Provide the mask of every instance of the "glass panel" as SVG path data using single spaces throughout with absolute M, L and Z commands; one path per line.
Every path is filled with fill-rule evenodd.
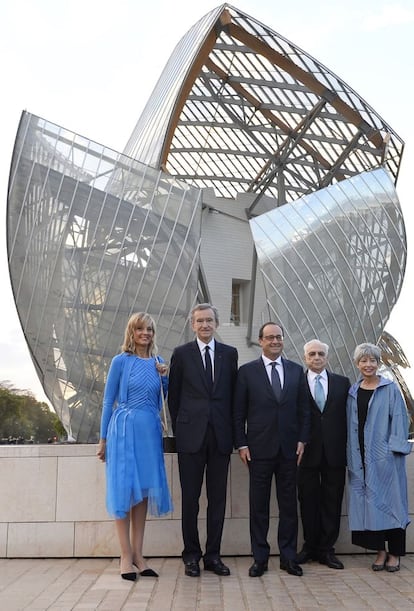
M 151 168 L 26 113 L 24 113 L 18 134 L 12 164 L 12 176 L 8 204 L 8 252 L 13 291 L 24 333 L 45 391 L 70 435 L 80 442 L 97 441 L 104 379 L 110 360 L 119 350 L 128 316 L 135 311 L 147 311 L 154 314 L 162 342 L 158 347 L 163 356 L 168 359 L 174 347 L 182 340 L 188 313 L 197 296 L 201 205 L 200 192 Z

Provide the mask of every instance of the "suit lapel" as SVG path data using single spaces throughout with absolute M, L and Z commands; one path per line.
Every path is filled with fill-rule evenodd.
M 201 353 L 196 340 L 195 339 L 191 347 L 192 347 L 192 358 L 199 376 L 200 376 L 202 382 L 207 389 L 207 384 L 204 365 Z
M 311 409 L 315 411 L 320 415 L 321 415 L 320 409 L 319 408 L 316 403 L 314 398 L 309 384 L 308 375 L 308 370 L 306 370 L 306 375 L 305 373 L 306 381 L 306 385 L 308 390 L 309 400 L 310 401 Z M 329 389 L 329 384 L 328 387 Z
M 214 375 L 213 390 L 215 389 L 221 374 L 222 366 L 222 359 L 223 355 L 222 344 L 215 340 L 214 361 Z
M 289 371 L 290 369 L 289 364 L 282 356 L 281 359 L 283 366 L 283 370 L 284 378 L 282 391 L 281 395 L 281 399 L 287 392 L 288 394 L 288 389 L 290 380 Z
M 324 412 L 328 409 L 329 404 L 331 400 L 334 396 L 334 386 L 331 374 L 327 370 L 326 372 L 327 374 L 328 386 Z
M 266 367 L 261 356 L 257 361 L 257 367 L 258 371 L 259 381 L 261 380 L 264 386 L 273 399 L 273 400 L 277 402 L 268 374 L 266 370 Z

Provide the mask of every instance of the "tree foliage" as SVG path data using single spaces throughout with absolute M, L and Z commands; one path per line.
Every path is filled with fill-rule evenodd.
M 4 444 L 8 440 L 19 440 L 22 442 L 33 441 L 33 443 L 47 443 L 51 439 L 60 437 L 64 432 L 63 426 L 55 413 L 51 411 L 46 403 L 37 401 L 33 395 L 28 391 L 20 391 L 0 382 L 0 439 Z

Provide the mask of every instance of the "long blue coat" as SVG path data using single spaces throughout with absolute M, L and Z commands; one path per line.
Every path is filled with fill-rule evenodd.
M 408 513 L 407 483 L 405 457 L 411 450 L 411 445 L 408 441 L 409 423 L 408 415 L 403 398 L 396 384 L 388 379 L 382 377 L 370 400 L 364 431 L 365 457 L 365 477 L 359 445 L 358 428 L 357 393 L 361 380 L 350 387 L 347 403 L 347 425 L 348 429 L 347 452 L 349 487 L 348 491 L 349 505 L 349 526 L 352 531 L 370 530 L 374 531 L 398 528 L 405 529 L 409 522 Z

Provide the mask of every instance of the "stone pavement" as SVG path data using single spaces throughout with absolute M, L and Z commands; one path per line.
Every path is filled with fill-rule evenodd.
M 229 557 L 224 559 L 231 570 L 231 577 L 218 577 L 211 573 L 202 571 L 200 578 L 191 578 L 184 575 L 183 565 L 180 558 L 152 558 L 148 564 L 160 573 L 159 579 L 141 578 L 134 583 L 122 580 L 119 575 L 118 559 L 0 559 L 0 611 L 87 611 L 91 610 L 108 611 L 220 611 L 278 611 L 322 609 L 328 611 L 343 609 L 355 611 L 369 609 L 378 611 L 383 609 L 414 610 L 414 554 L 402 558 L 401 571 L 393 574 L 384 572 L 374 573 L 370 568 L 375 555 L 341 555 L 346 570 L 334 570 L 314 562 L 304 565 L 304 577 L 293 577 L 280 570 L 278 556 L 270 557 L 269 570 L 262 578 L 249 578 L 247 574 L 251 561 L 251 557 Z

